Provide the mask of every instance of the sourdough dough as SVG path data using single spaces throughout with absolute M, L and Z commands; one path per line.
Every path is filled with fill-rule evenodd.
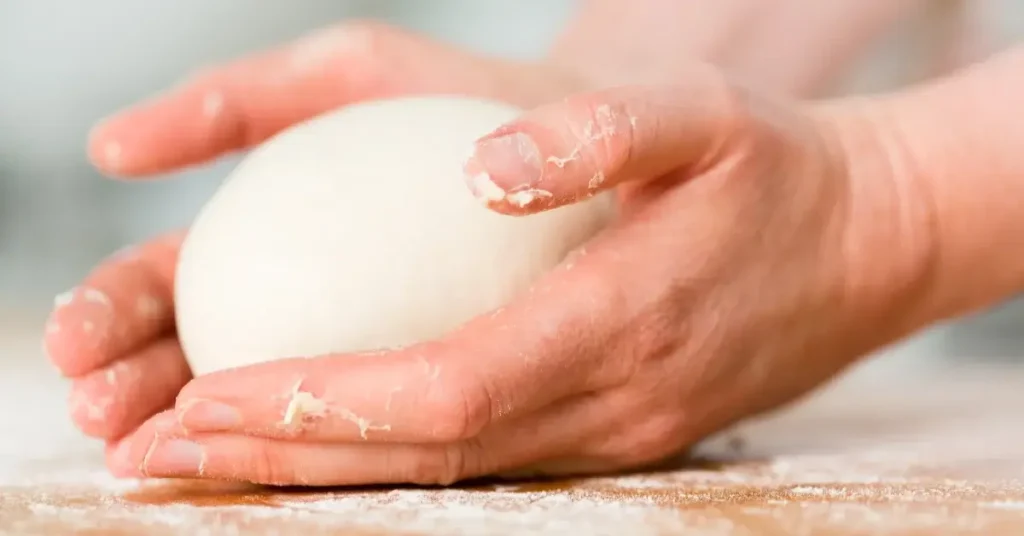
M 473 317 L 504 304 L 602 227 L 612 211 L 608 195 L 529 217 L 502 216 L 487 209 L 466 188 L 461 169 L 476 139 L 517 116 L 520 110 L 501 103 L 453 97 L 419 97 L 370 102 L 342 108 L 288 129 L 249 154 L 199 214 L 181 250 L 175 286 L 178 335 L 195 375 L 287 357 L 370 350 L 409 344 L 440 336 Z

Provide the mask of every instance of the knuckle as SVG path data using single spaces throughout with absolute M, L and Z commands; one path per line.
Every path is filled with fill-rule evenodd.
M 751 108 L 751 101 L 754 97 L 750 91 L 733 83 L 722 74 L 717 74 L 712 77 L 711 86 L 711 96 L 716 99 L 712 104 L 720 116 L 729 127 L 727 131 L 733 132 L 746 130 L 753 120 L 753 116 Z
M 702 342 L 696 336 L 693 320 L 686 315 L 692 308 L 678 302 L 682 299 L 672 293 L 672 295 L 658 298 L 648 310 L 634 316 L 629 323 L 631 329 L 609 340 L 605 346 L 607 355 L 615 357 L 607 360 L 601 370 L 606 376 L 605 387 L 617 387 L 631 385 L 658 387 L 670 380 L 658 372 L 668 366 L 680 356 L 689 354 L 688 345 Z
M 249 449 L 249 455 L 246 463 L 242 468 L 243 474 L 230 475 L 235 478 L 249 480 L 257 484 L 279 486 L 296 484 L 295 474 L 288 458 L 281 455 L 268 440 L 254 441 Z
M 771 121 L 764 121 L 757 110 L 763 107 L 764 102 L 758 102 L 760 98 L 747 89 L 730 83 L 723 78 L 719 82 L 716 94 L 715 108 L 723 127 L 714 156 L 719 156 L 727 147 L 749 157 L 755 155 L 777 156 L 783 149 L 779 144 L 786 138 L 774 135 L 771 131 L 774 127 Z
M 687 342 L 687 336 L 695 335 L 692 323 L 686 317 L 686 313 L 693 310 L 679 301 L 690 301 L 685 297 L 681 298 L 673 293 L 660 298 L 650 310 L 638 316 L 637 328 L 622 349 L 626 355 L 630 355 L 635 363 L 664 362 L 676 356 Z
M 433 399 L 429 413 L 434 424 L 431 434 L 435 440 L 442 442 L 456 442 L 474 437 L 491 422 L 492 396 L 481 383 L 470 377 L 460 376 L 453 376 L 453 380 L 443 381 L 439 378 L 435 383 L 432 396 Z
M 406 479 L 412 484 L 421 485 L 433 485 L 438 484 L 441 479 L 441 475 L 445 473 L 447 460 L 445 456 L 439 451 L 424 454 L 416 457 L 411 465 Z
M 466 462 L 467 458 L 465 449 L 460 444 L 453 444 L 440 447 L 417 457 L 408 479 L 414 484 L 421 485 L 436 485 L 447 486 L 455 483 L 466 477 Z
M 603 445 L 601 455 L 621 468 L 633 468 L 646 465 L 660 461 L 679 452 L 687 442 L 681 425 L 672 416 L 662 418 L 650 418 L 635 426 L 628 427 L 622 432 Z

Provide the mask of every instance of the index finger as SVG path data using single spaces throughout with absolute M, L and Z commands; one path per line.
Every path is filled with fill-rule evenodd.
M 218 372 L 193 379 L 178 396 L 176 410 L 182 426 L 190 432 L 226 432 L 309 441 L 451 442 L 472 437 L 491 423 L 531 412 L 570 395 L 602 389 L 623 376 L 624 363 L 601 359 L 614 346 L 614 329 L 624 313 L 618 287 L 607 282 L 608 253 L 596 253 L 574 257 L 543 279 L 536 288 L 506 308 L 476 318 L 445 338 L 407 348 L 374 354 L 354 354 L 282 360 Z

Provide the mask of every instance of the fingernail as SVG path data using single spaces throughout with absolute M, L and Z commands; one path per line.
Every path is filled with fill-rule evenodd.
M 178 417 L 179 423 L 189 431 L 201 431 L 205 432 L 230 430 L 239 427 L 243 421 L 240 412 L 231 406 L 213 400 L 192 400 L 186 402 Z
M 157 444 L 152 447 L 144 462 L 144 473 L 151 476 L 170 475 L 201 475 L 205 460 L 205 454 L 203 448 L 198 444 L 182 439 L 170 439 L 163 441 L 159 438 L 155 438 Z
M 504 193 L 513 190 L 527 188 L 541 180 L 543 169 L 539 148 L 532 138 L 521 132 L 499 132 L 481 139 L 476 142 L 474 153 L 466 163 L 464 169 L 467 181 L 472 191 L 478 198 L 492 200 L 496 196 L 504 197 Z

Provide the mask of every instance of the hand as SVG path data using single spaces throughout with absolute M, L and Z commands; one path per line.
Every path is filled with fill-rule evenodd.
M 234 150 L 248 148 L 293 123 L 349 102 L 403 93 L 462 92 L 507 100 L 528 107 L 592 85 L 614 82 L 617 73 L 626 78 L 637 61 L 629 56 L 611 60 L 605 47 L 555 51 L 549 60 L 538 64 L 511 62 L 479 57 L 377 24 L 351 23 L 317 33 L 284 48 L 203 73 L 177 89 L 102 123 L 91 136 L 90 157 L 106 173 L 138 178 L 202 163 Z M 123 459 L 127 452 L 116 450 L 120 440 L 153 414 L 168 407 L 191 376 L 174 337 L 171 292 L 174 266 L 182 233 L 173 233 L 106 261 L 75 290 L 59 298 L 47 327 L 46 346 L 57 367 L 74 380 L 70 402 L 73 420 L 88 434 L 106 440 L 111 459 Z M 686 71 L 673 66 L 664 80 L 686 79 Z M 569 36 L 596 28 L 586 25 Z
M 927 214 L 913 183 L 893 169 L 884 152 L 864 145 L 866 124 L 846 110 L 812 110 L 766 101 L 727 84 L 715 70 L 693 68 L 685 85 L 628 87 L 575 95 L 560 103 L 539 107 L 480 141 L 466 174 L 485 174 L 502 189 L 543 188 L 554 194 L 525 207 L 493 199 L 491 209 L 510 214 L 547 210 L 614 187 L 622 210 L 617 221 L 513 304 L 472 320 L 449 336 L 403 349 L 378 353 L 289 359 L 194 378 L 181 392 L 173 409 L 155 416 L 123 442 L 122 451 L 109 461 L 119 475 L 227 479 L 273 484 L 328 485 L 413 482 L 446 484 L 476 476 L 526 469 L 543 473 L 588 473 L 641 466 L 658 461 L 737 420 L 774 408 L 814 388 L 862 354 L 903 334 L 921 295 L 933 254 Z
M 367 22 L 354 22 L 320 31 L 289 45 L 200 74 L 167 93 L 117 115 L 97 126 L 90 138 L 89 156 L 97 167 L 108 174 L 139 179 L 207 162 L 232 151 L 249 148 L 295 123 L 346 103 L 407 93 L 458 92 L 506 100 L 528 108 L 589 86 L 588 77 L 599 73 L 604 83 L 617 71 L 625 73 L 630 57 L 618 62 L 605 59 L 606 49 L 558 53 L 558 58 L 539 63 L 520 63 L 481 57 L 389 27 Z M 73 382 L 69 408 L 74 422 L 87 434 L 105 440 L 112 451 L 119 440 L 153 414 L 168 407 L 191 376 L 174 336 L 172 293 L 173 275 L 182 233 L 178 231 L 105 261 L 76 289 L 58 298 L 48 324 L 45 345 L 52 360 Z M 586 64 L 589 75 L 574 74 Z
M 251 147 L 292 124 L 349 102 L 410 93 L 459 92 L 506 100 L 526 107 L 559 97 L 579 87 L 575 76 L 546 64 L 518 63 L 481 57 L 379 24 L 355 22 L 324 30 L 281 48 L 202 73 L 166 94 L 121 113 L 98 126 L 91 135 L 89 155 L 100 170 L 125 177 L 143 178 L 212 160 L 228 152 Z M 174 333 L 172 290 L 175 266 L 183 232 L 175 232 L 119 254 L 101 264 L 79 287 L 57 298 L 48 326 L 44 344 L 53 363 L 73 381 L 70 403 L 71 418 L 86 434 L 105 440 L 112 457 L 120 440 L 157 412 L 168 408 L 191 376 Z

